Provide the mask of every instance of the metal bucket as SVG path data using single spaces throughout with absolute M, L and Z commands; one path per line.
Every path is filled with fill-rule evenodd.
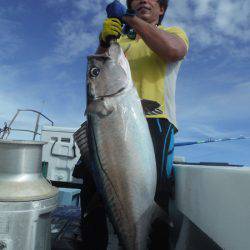
M 50 237 L 50 214 L 55 208 L 57 204 L 57 189 L 51 186 L 46 179 L 43 178 L 42 173 L 41 162 L 43 142 L 25 141 L 16 141 L 0 140 L 0 249 L 9 250 L 51 250 Z

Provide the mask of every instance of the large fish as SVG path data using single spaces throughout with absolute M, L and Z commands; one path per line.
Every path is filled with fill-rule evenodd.
M 151 222 L 152 214 L 155 208 L 154 198 L 156 186 L 156 166 L 153 146 L 149 130 L 137 92 L 133 84 L 129 65 L 120 46 L 113 42 L 108 50 L 105 54 L 89 56 L 88 61 L 87 81 L 88 83 L 88 104 L 87 109 L 91 152 L 95 162 L 93 172 L 98 185 L 101 190 L 112 222 L 117 232 L 121 243 L 124 249 L 129 250 L 139 250 L 146 249 L 148 234 Z

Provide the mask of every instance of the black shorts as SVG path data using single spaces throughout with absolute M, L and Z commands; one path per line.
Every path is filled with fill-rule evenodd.
M 168 203 L 170 191 L 169 188 L 169 180 L 172 174 L 173 168 L 174 144 L 174 137 L 175 127 L 167 119 L 157 118 L 148 118 L 147 120 L 153 143 L 155 153 L 157 169 L 157 184 L 155 198 L 156 203 L 167 211 L 168 209 Z

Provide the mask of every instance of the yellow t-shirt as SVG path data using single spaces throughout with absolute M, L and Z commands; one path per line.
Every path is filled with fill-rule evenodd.
M 168 63 L 163 60 L 146 45 L 142 39 L 136 40 L 132 40 L 125 35 L 123 35 L 118 41 L 121 46 L 122 47 L 129 62 L 133 81 L 137 89 L 140 98 L 153 101 L 159 103 L 159 107 L 161 114 L 154 114 L 146 115 L 147 118 L 166 118 L 177 127 L 175 111 L 175 91 L 176 81 L 181 61 L 173 63 Z M 179 27 L 171 27 L 167 28 L 159 25 L 158 28 L 167 32 L 174 34 L 183 39 L 188 49 L 189 43 L 186 33 Z

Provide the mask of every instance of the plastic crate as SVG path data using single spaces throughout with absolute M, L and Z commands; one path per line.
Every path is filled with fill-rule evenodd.
M 81 190 L 79 189 L 60 188 L 59 188 L 59 200 L 58 205 L 61 206 L 72 206 L 79 207 L 80 205 L 80 194 Z

